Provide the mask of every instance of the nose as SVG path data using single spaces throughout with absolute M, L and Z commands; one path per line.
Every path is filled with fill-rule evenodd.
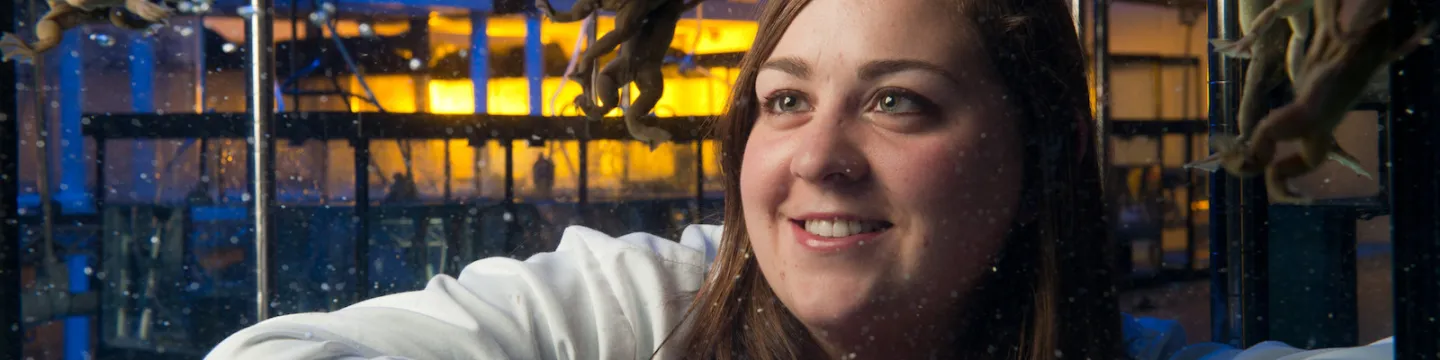
M 869 165 L 853 134 L 846 131 L 845 122 L 833 117 L 829 119 L 815 118 L 808 125 L 813 129 L 802 133 L 790 140 L 798 142 L 796 155 L 790 163 L 792 173 L 805 181 L 824 186 L 833 186 L 856 182 L 867 177 L 870 170 Z

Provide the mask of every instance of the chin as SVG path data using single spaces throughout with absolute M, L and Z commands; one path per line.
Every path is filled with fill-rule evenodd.
M 877 290 L 872 279 L 858 279 L 850 277 L 827 274 L 791 279 L 807 282 L 803 285 L 792 289 L 799 290 L 789 295 L 789 299 L 782 298 L 789 310 L 804 324 L 814 330 L 835 330 L 858 324 L 863 324 L 865 319 L 871 318 L 870 314 L 875 303 L 872 299 L 877 297 Z

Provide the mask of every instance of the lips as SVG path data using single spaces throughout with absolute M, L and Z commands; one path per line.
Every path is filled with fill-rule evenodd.
M 813 251 L 826 252 L 835 252 L 871 242 L 877 237 L 893 227 L 892 223 L 882 220 L 864 218 L 857 216 L 841 214 L 812 214 L 791 220 L 796 239 L 802 247 Z

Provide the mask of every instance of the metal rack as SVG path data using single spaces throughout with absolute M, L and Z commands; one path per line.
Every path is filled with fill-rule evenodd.
M 1439 277 L 1434 270 L 1440 266 L 1440 241 L 1436 240 L 1437 193 L 1433 187 L 1437 163 L 1431 141 L 1440 136 L 1440 128 L 1432 125 L 1436 112 L 1435 101 L 1436 52 L 1434 47 L 1425 47 L 1392 66 L 1391 103 L 1362 105 L 1358 110 L 1377 111 L 1381 126 L 1379 155 L 1393 165 L 1380 173 L 1382 192 L 1378 197 L 1325 200 L 1311 206 L 1270 205 L 1261 179 L 1242 181 L 1224 175 L 1210 176 L 1210 263 L 1212 340 L 1247 347 L 1266 340 L 1280 340 L 1301 346 L 1324 347 L 1356 345 L 1356 317 L 1355 220 L 1392 214 L 1397 358 L 1432 358 L 1439 347 L 1440 325 L 1422 320 L 1440 315 L 1434 304 L 1440 301 Z M 1097 119 L 1103 134 L 1125 133 L 1124 129 L 1153 133 L 1198 131 L 1194 125 L 1128 123 L 1111 118 L 1109 70 L 1115 62 L 1109 51 L 1106 10 L 1092 13 L 1094 72 L 1097 90 Z M 1238 105 L 1243 62 L 1210 53 L 1210 104 L 1208 132 L 1234 134 L 1232 110 Z M 1209 8 L 1208 38 L 1239 38 L 1235 0 L 1181 1 L 1125 0 L 1129 2 L 1176 7 Z M 1405 14 L 1396 21 L 1406 25 L 1437 16 L 1434 2 L 1398 0 L 1392 5 L 1391 14 Z M 1090 9 L 1107 9 L 1112 0 L 1094 0 Z M 1109 150 L 1104 137 L 1098 140 L 1102 150 Z M 1285 306 L 1275 308 L 1273 300 L 1285 300 Z M 1109 168 L 1108 156 L 1102 156 L 1103 168 Z
M 134 113 L 80 114 L 80 96 L 61 96 L 55 99 L 65 108 L 75 110 L 60 115 L 64 124 L 75 124 L 74 136 L 79 139 L 92 138 L 96 146 L 94 163 L 87 164 L 98 180 L 91 186 L 69 187 L 73 190 L 93 194 L 107 194 L 106 176 L 107 160 L 106 141 L 144 139 L 244 139 L 257 133 L 264 134 L 250 152 L 263 155 L 247 157 L 249 191 L 256 200 L 247 204 L 253 230 L 258 230 L 251 251 L 259 255 L 254 273 L 255 300 L 247 311 L 232 309 L 236 313 L 248 313 L 250 321 L 273 316 L 267 304 L 286 290 L 277 288 L 276 271 L 269 268 L 280 266 L 275 259 L 289 248 L 273 239 L 277 221 L 293 221 L 298 206 L 277 207 L 273 147 L 284 141 L 345 140 L 358 150 L 367 148 L 371 140 L 420 139 L 468 140 L 471 146 L 483 146 L 492 141 L 503 142 L 505 153 L 505 196 L 497 203 L 448 204 L 441 209 L 430 206 L 398 206 L 370 207 L 371 201 L 362 197 L 370 192 L 357 189 L 356 214 L 354 222 L 345 221 L 348 226 L 362 229 L 386 226 L 378 219 L 395 216 L 397 211 L 405 214 L 468 213 L 479 218 L 507 216 L 505 223 L 478 221 L 467 222 L 469 234 L 477 234 L 482 226 L 501 231 L 507 242 L 521 230 L 523 220 L 509 221 L 508 216 L 513 213 L 525 220 L 535 204 L 518 203 L 514 173 L 513 146 L 521 146 L 520 139 L 543 143 L 547 140 L 573 140 L 581 143 L 581 159 L 585 159 L 586 142 L 593 140 L 630 140 L 622 120 L 617 118 L 589 121 L 576 117 L 544 117 L 537 114 L 521 116 L 488 115 L 485 96 L 476 97 L 476 115 L 456 115 L 332 112 L 295 109 L 290 112 L 247 111 L 242 113 L 155 113 L 156 93 L 152 78 L 156 75 L 156 47 L 132 46 L 130 71 Z M 279 55 L 283 59 L 284 46 L 276 54 L 267 41 L 252 41 L 247 44 L 247 65 L 212 63 L 216 69 L 245 69 L 247 73 L 247 109 L 269 109 L 277 98 L 268 84 L 279 80 L 273 59 Z M 183 349 L 170 349 L 164 354 L 155 353 L 144 343 L 106 344 L 106 333 L 114 330 L 104 322 L 107 317 L 104 295 L 68 299 L 68 306 L 47 308 L 57 316 L 77 315 L 84 318 L 91 311 L 101 319 L 98 358 L 183 358 L 188 356 Z M 483 30 L 497 7 L 507 4 L 463 3 L 473 26 L 480 29 L 468 42 L 476 56 L 470 56 L 465 67 L 474 82 L 476 92 L 484 95 L 491 66 L 486 50 L 490 41 Z M 5 221 L 0 222 L 0 250 L 12 249 L 1 254 L 0 275 L 11 273 L 11 261 L 19 260 L 2 255 L 18 253 L 19 240 L 12 236 L 25 223 L 17 218 L 15 181 L 0 181 L 1 187 L 0 212 Z M 699 117 L 668 117 L 660 119 L 660 126 L 675 136 L 671 143 L 693 145 L 695 160 L 704 159 L 705 132 L 699 131 L 706 119 Z M 272 16 L 282 16 L 285 0 L 244 0 L 256 8 L 281 8 L 273 12 L 258 12 L 247 20 L 247 38 L 269 40 Z M 705 192 L 705 166 L 696 164 L 694 194 L 687 194 L 690 209 L 686 214 L 691 221 L 701 221 L 702 213 L 715 211 L 717 199 Z M 1 120 L 0 143 L 7 145 L 0 153 L 1 176 L 14 180 L 19 162 L 15 157 L 18 124 Z M 526 22 L 534 36 L 526 35 L 526 75 L 541 76 L 539 23 L 543 20 L 534 16 Z M 578 212 L 615 211 L 614 204 L 594 203 L 586 185 L 588 161 L 580 161 Z M 97 224 L 110 221 L 106 208 L 143 206 L 134 204 L 106 203 L 106 196 L 95 196 L 93 209 L 101 211 L 96 215 L 79 215 L 86 224 Z M 211 212 L 200 207 L 174 207 L 171 222 L 187 224 L 169 231 L 188 235 L 198 211 Z M 0 318 L 0 325 L 22 320 L 20 297 L 4 296 L 0 303 L 6 311 Z M 733 66 L 739 59 L 738 54 L 696 55 L 692 62 L 702 66 Z M 78 56 L 62 64 L 60 71 L 76 75 L 61 79 L 62 88 L 79 89 L 80 85 L 70 86 L 64 81 L 80 81 Z M 415 10 L 444 0 L 406 0 L 408 7 L 386 13 L 410 16 L 428 12 Z M 15 87 L 0 90 L 0 114 L 15 114 Z M 370 231 L 356 231 L 355 262 L 365 261 L 370 241 L 365 241 Z M 0 340 L 6 352 L 14 349 L 17 358 L 23 339 L 17 329 Z M 1 276 L 0 293 L 15 294 L 22 292 L 16 276 Z M 364 151 L 356 151 L 356 174 L 361 186 L 368 183 Z M 674 211 L 674 204 L 659 205 L 636 203 L 629 211 L 644 215 L 665 206 Z M 747 18 L 744 11 L 718 11 L 711 18 Z M 15 82 L 14 66 L 0 66 L 0 80 Z M 340 7 L 347 10 L 366 10 L 365 0 L 356 0 Z M 5 30 L 15 26 L 13 13 L 3 12 Z M 755 6 L 725 3 L 715 6 L 722 9 L 741 9 Z M 103 265 L 119 258 L 106 259 L 107 250 L 101 248 L 97 262 Z M 243 5 L 234 0 L 220 0 L 215 7 Z M 27 313 L 39 308 L 28 304 L 44 300 L 25 298 Z M 356 266 L 356 273 L 362 280 L 368 277 L 364 266 Z M 533 86 L 532 102 L 539 102 L 538 86 Z M 65 216 L 77 217 L 67 203 Z M 215 61 L 210 54 L 203 54 L 204 62 Z M 454 236 L 447 220 L 446 236 Z M 453 266 L 444 272 L 457 272 L 460 266 Z M 220 46 L 205 46 L 201 49 L 219 50 Z M 78 267 L 72 274 L 86 274 Z M 204 71 L 196 81 L 204 83 Z M 95 281 L 93 275 L 80 283 Z M 3 353 L 0 358 L 10 358 L 10 353 Z M 290 73 L 297 69 L 290 63 Z M 264 149 L 272 149 L 267 157 Z M 77 37 L 73 32 L 66 39 Z M 81 44 L 76 41 L 65 46 Z
M 1440 46 L 1424 46 L 1390 66 L 1391 100 L 1385 125 L 1389 139 L 1390 179 L 1387 185 L 1392 226 L 1393 260 L 1394 313 L 1397 359 L 1440 359 L 1440 322 L 1434 321 L 1440 314 L 1440 275 L 1440 218 L 1440 192 L 1435 187 L 1440 162 L 1435 156 L 1439 151 L 1434 142 L 1440 138 L 1440 107 L 1436 100 L 1440 93 L 1436 86 L 1440 83 Z M 1403 36 L 1420 23 L 1440 18 L 1440 4 L 1429 0 L 1393 0 L 1389 14 L 1395 24 L 1397 36 Z
M 1159 165 L 1136 168 L 1116 165 L 1112 161 L 1109 166 L 1110 176 L 1115 176 L 1125 170 L 1149 170 L 1158 168 L 1161 176 L 1160 189 L 1174 190 L 1178 187 L 1186 190 L 1184 196 L 1168 200 L 1184 210 L 1172 206 L 1168 209 L 1147 209 L 1157 212 L 1149 214 L 1156 217 L 1143 224 L 1117 224 L 1117 239 L 1122 252 L 1119 273 L 1130 274 L 1123 288 L 1142 288 L 1195 279 L 1202 276 L 1201 269 L 1196 268 L 1195 250 L 1195 222 L 1193 211 L 1195 187 L 1192 173 L 1182 168 L 1164 166 L 1166 135 L 1181 135 L 1183 144 L 1182 159 L 1193 159 L 1192 151 L 1196 136 L 1206 130 L 1203 120 L 1191 118 L 1168 119 L 1163 116 L 1164 102 L 1160 94 L 1164 93 L 1164 69 L 1178 67 L 1198 74 L 1200 63 L 1199 58 L 1179 56 L 1107 54 L 1112 67 L 1150 66 L 1154 80 L 1152 90 L 1156 96 L 1155 103 L 1156 113 L 1153 118 L 1110 119 L 1110 137 L 1134 138 L 1139 137 L 1155 139 L 1155 155 Z M 1182 268 L 1167 267 L 1162 235 L 1164 230 L 1177 228 L 1165 220 L 1166 216 L 1183 211 L 1183 225 L 1178 227 L 1184 232 L 1185 242 Z M 1134 239 L 1124 233 L 1143 237 L 1147 235 L 1154 241 L 1152 271 L 1138 271 L 1130 267 L 1134 262 L 1129 255 L 1133 253 Z M 1186 86 L 1182 96 L 1182 116 L 1187 116 L 1193 99 Z M 1118 185 L 1110 185 L 1117 190 L 1110 198 L 1118 205 L 1121 201 Z M 1151 231 L 1132 231 L 1128 225 L 1141 225 L 1139 230 Z M 1111 179 L 1112 184 L 1119 183 L 1118 179 Z M 1163 193 L 1152 194 L 1164 198 Z
M 1437 138 L 1434 101 L 1435 47 L 1426 47 L 1391 66 L 1390 104 L 1362 104 L 1357 110 L 1376 110 L 1383 125 L 1380 135 L 1380 157 L 1392 165 L 1381 170 L 1382 192 L 1376 197 L 1326 200 L 1310 206 L 1270 205 L 1261 178 L 1243 181 L 1217 174 L 1211 177 L 1212 340 L 1246 348 L 1267 340 L 1282 340 L 1297 346 L 1318 347 L 1352 346 L 1356 345 L 1355 220 L 1381 215 L 1392 215 L 1392 231 L 1397 359 L 1429 359 L 1435 356 L 1440 325 L 1426 320 L 1437 316 L 1437 276 L 1435 270 L 1439 265 L 1435 215 L 1439 193 L 1433 192 L 1436 164 L 1432 142 Z M 1242 62 L 1212 53 L 1210 57 L 1211 98 L 1210 127 L 1213 134 L 1235 133 L 1232 110 L 1238 105 L 1242 75 Z M 1210 0 L 1210 38 L 1239 38 L 1235 0 Z M 1393 3 L 1390 14 L 1403 25 L 1435 16 L 1434 2 L 1398 0 Z
M 1115 136 L 1131 137 L 1136 136 L 1157 138 L 1157 143 L 1163 148 L 1165 134 L 1183 135 L 1185 144 L 1184 155 L 1188 162 L 1194 137 L 1204 129 L 1199 119 L 1163 119 L 1158 116 L 1152 119 L 1118 119 L 1113 114 L 1111 70 L 1115 67 L 1141 64 L 1155 66 L 1156 83 L 1161 82 L 1160 69 L 1167 67 L 1195 68 L 1198 76 L 1199 59 L 1195 57 L 1154 55 L 1116 54 L 1111 52 L 1109 44 L 1109 4 L 1120 2 L 1160 6 L 1185 11 L 1204 12 L 1206 3 L 1196 0 L 1093 0 L 1089 3 L 1090 23 L 1084 24 L 1083 11 L 1078 11 L 1075 18 L 1082 34 L 1090 30 L 1091 48 L 1089 52 L 1096 92 L 1095 117 L 1099 131 L 1096 143 L 1101 170 L 1107 194 L 1119 194 L 1123 192 L 1115 185 L 1120 182 L 1110 178 L 1119 167 L 1114 166 L 1110 137 Z M 1117 238 L 1115 242 L 1119 261 L 1116 265 L 1116 273 L 1123 274 L 1121 288 L 1147 287 L 1202 277 L 1194 269 L 1195 236 L 1193 211 L 1189 209 L 1194 200 L 1193 176 L 1187 176 L 1183 182 L 1187 192 L 1183 198 L 1185 209 L 1185 265 L 1193 269 L 1168 270 L 1158 264 L 1156 274 L 1136 274 L 1133 268 L 1132 243 L 1125 238 Z M 1115 219 L 1120 219 L 1119 208 L 1112 203 L 1107 211 Z M 1163 163 L 1163 150 L 1157 150 L 1157 155 Z M 1186 95 L 1183 99 L 1188 107 L 1191 96 Z M 1083 2 L 1076 1 L 1074 6 L 1084 6 Z M 1176 169 L 1169 169 L 1169 173 L 1177 173 Z M 1115 195 L 1111 195 L 1111 200 L 1119 200 Z M 1164 242 L 1157 237 L 1156 242 Z M 1162 265 L 1164 260 L 1156 260 Z M 1162 167 L 1162 173 L 1168 172 Z

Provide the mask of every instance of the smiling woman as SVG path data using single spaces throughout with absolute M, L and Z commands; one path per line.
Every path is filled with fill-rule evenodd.
M 769 2 L 754 47 L 743 62 L 733 104 L 720 126 L 727 180 L 727 225 L 711 281 L 692 309 L 695 327 L 681 342 L 701 358 L 807 358 L 856 356 L 870 358 L 1050 358 L 1056 355 L 1114 359 L 1119 353 L 1119 324 L 1106 265 L 1109 257 L 1093 154 L 1079 141 L 1089 128 L 1086 90 L 1079 45 L 1062 1 L 865 1 L 826 0 Z

